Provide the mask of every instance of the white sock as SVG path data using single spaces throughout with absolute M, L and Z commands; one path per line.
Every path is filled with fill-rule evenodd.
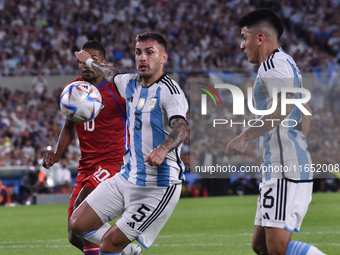
M 82 237 L 91 242 L 99 245 L 101 242 L 103 236 L 111 226 L 110 224 L 106 222 L 97 230 L 93 231 Z
M 288 246 L 285 255 L 326 255 L 315 247 L 307 243 L 300 242 L 292 240 L 291 241 Z
M 307 253 L 307 255 L 325 255 L 325 253 L 321 252 L 319 249 L 314 246 L 311 246 Z
M 138 245 L 139 244 L 130 244 L 132 243 L 129 244 L 125 247 L 121 253 L 121 255 L 133 255 L 137 254 L 136 251 L 137 251 L 136 249 Z

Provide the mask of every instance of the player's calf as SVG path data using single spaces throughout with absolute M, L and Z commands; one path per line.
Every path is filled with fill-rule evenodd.
M 259 255 L 268 255 L 266 244 L 266 237 L 264 228 L 260 226 L 255 226 L 253 238 L 252 244 L 252 248 L 255 253 Z
M 292 233 L 288 231 L 285 229 L 281 228 L 265 227 L 266 239 L 266 244 L 267 250 L 269 255 L 285 255 L 286 253 L 287 248 L 291 240 Z
M 75 235 L 72 231 L 69 231 L 69 234 L 68 239 L 71 244 L 81 250 L 83 250 L 83 245 L 80 238 Z

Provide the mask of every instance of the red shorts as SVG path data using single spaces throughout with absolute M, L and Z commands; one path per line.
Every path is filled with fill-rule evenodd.
M 119 164 L 112 164 L 108 165 L 101 165 L 96 167 L 95 171 L 91 172 L 90 176 L 88 172 L 84 172 L 78 173 L 78 175 L 76 178 L 76 184 L 74 187 L 70 198 L 68 210 L 68 218 L 70 218 L 73 212 L 74 203 L 83 187 L 88 187 L 94 189 L 102 182 L 107 179 L 112 177 L 117 173 L 119 172 L 121 165 Z

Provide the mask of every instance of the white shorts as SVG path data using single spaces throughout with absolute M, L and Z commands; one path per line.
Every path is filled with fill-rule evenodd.
M 258 226 L 269 227 L 283 228 L 291 232 L 295 231 L 299 232 L 302 221 L 308 209 L 308 206 L 312 198 L 313 182 L 294 182 L 284 179 L 272 179 L 268 181 L 262 180 L 259 187 L 260 193 L 257 204 L 257 209 L 254 224 Z
M 101 219 L 104 223 L 112 220 L 120 216 L 123 216 L 116 223 L 117 227 L 126 235 L 128 239 L 132 241 L 137 239 L 140 244 L 147 249 L 152 244 L 163 227 L 171 215 L 179 199 L 181 191 L 181 184 L 173 185 L 169 187 L 144 187 L 138 186 L 129 182 L 119 173 L 113 177 L 101 183 L 86 199 L 87 202 Z

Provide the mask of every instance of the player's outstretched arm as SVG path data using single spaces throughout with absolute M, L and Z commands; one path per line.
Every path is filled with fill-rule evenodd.
M 96 71 L 97 72 L 110 83 L 112 84 L 114 83 L 113 80 L 115 75 L 119 73 L 118 70 L 111 66 L 106 64 L 101 63 L 92 59 L 91 55 L 87 52 L 82 50 L 83 51 L 77 52 L 75 52 L 75 55 L 78 61 L 82 63 L 84 63 L 92 69 Z
M 59 136 L 56 149 L 55 152 L 47 152 L 44 156 L 42 165 L 46 168 L 50 168 L 53 164 L 60 161 L 61 156 L 67 148 L 73 139 L 76 131 L 74 122 L 70 121 L 71 120 L 66 119 L 66 121 Z
M 281 99 L 282 98 L 278 97 L 277 107 L 275 111 L 271 114 L 262 116 L 259 121 L 254 123 L 252 127 L 249 127 L 245 130 L 238 136 L 229 142 L 225 150 L 225 156 L 232 156 L 244 153 L 246 150 L 249 144 L 252 140 L 257 138 L 266 133 L 272 129 L 278 126 L 285 117 L 291 113 L 292 109 L 292 105 L 288 104 L 286 106 L 286 115 L 281 115 Z M 287 98 L 293 98 L 293 95 L 287 94 Z M 256 127 L 262 124 L 264 124 L 260 127 Z
M 170 127 L 173 128 L 173 129 L 169 135 L 158 147 L 151 151 L 149 155 L 148 154 L 145 160 L 150 165 L 154 166 L 156 165 L 160 165 L 164 160 L 168 152 L 169 152 L 178 147 L 184 140 L 188 133 L 188 125 L 186 121 L 182 118 L 173 118 L 170 123 Z

